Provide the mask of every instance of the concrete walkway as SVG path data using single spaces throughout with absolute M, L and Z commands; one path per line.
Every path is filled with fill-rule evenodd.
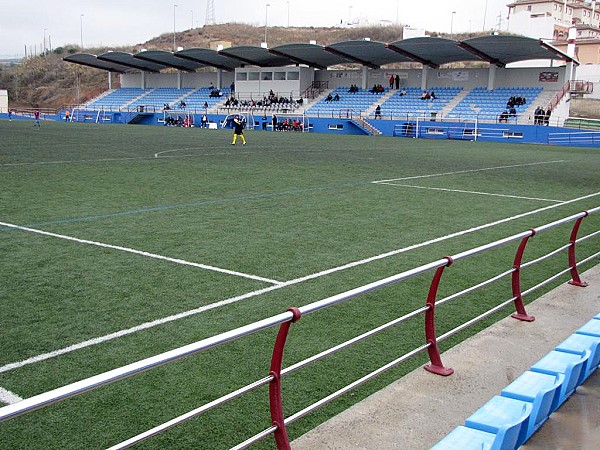
M 313 450 L 386 449 L 421 450 L 430 448 L 457 426 L 464 424 L 465 419 L 565 339 L 600 312 L 600 264 L 583 274 L 582 279 L 591 285 L 585 289 L 565 284 L 528 305 L 526 311 L 537 319 L 530 323 L 507 318 L 447 351 L 441 356 L 445 366 L 454 368 L 455 372 L 451 377 L 436 376 L 421 369 L 416 370 L 292 442 L 292 450 Z M 600 370 L 596 372 L 558 409 L 522 449 L 600 450 Z

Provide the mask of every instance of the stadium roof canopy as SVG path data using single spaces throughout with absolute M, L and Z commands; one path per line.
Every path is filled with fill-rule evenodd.
M 415 62 L 435 68 L 448 63 L 468 61 L 483 61 L 501 67 L 514 62 L 538 59 L 551 59 L 579 63 L 571 57 L 541 40 L 521 36 L 491 35 L 459 41 L 450 39 L 431 37 L 420 37 L 401 40 L 391 43 L 385 43 L 367 40 L 357 40 L 345 41 L 326 46 L 314 44 L 286 44 L 269 49 L 255 46 L 241 46 L 218 50 L 195 48 L 183 50 L 174 53 L 166 51 L 144 51 L 134 54 L 122 52 L 110 52 L 96 56 L 88 54 L 78 54 L 65 57 L 65 61 L 111 71 L 124 72 L 133 69 L 156 72 L 169 67 L 191 72 L 204 65 L 227 71 L 246 66 L 275 67 L 301 64 L 321 69 L 340 64 L 358 64 L 375 69 L 387 64 L 406 62 Z

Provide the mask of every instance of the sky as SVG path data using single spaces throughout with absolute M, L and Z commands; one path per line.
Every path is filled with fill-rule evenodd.
M 122 46 L 140 44 L 159 35 L 203 26 L 206 22 L 207 0 L 15 0 L 0 0 L 0 58 L 24 56 L 25 51 L 39 53 L 45 40 L 47 48 L 83 43 L 86 48 L 105 46 Z M 464 32 L 497 29 L 501 18 L 501 27 L 505 29 L 509 1 L 501 0 L 383 0 L 214 0 L 216 23 L 238 22 L 261 26 L 304 26 L 327 27 L 358 20 L 371 24 L 396 23 L 438 32 Z

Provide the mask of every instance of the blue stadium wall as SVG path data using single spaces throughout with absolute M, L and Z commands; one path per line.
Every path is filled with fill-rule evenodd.
M 488 142 L 527 143 L 548 144 L 550 133 L 574 133 L 580 130 L 549 126 L 493 124 L 482 124 L 484 128 L 508 131 L 508 133 L 497 132 L 492 136 L 479 136 L 477 140 Z M 347 135 L 363 135 L 368 134 L 350 119 L 330 118 L 314 118 L 309 118 L 311 132 Z M 461 139 L 460 133 L 451 130 L 462 130 L 466 125 L 461 122 L 452 122 L 420 121 L 419 126 L 419 137 L 431 139 Z M 125 124 L 135 122 L 136 124 L 143 125 L 164 126 L 159 120 L 163 118 L 163 113 L 115 112 L 105 112 L 100 122 L 107 124 Z M 406 121 L 377 120 L 368 120 L 368 122 L 381 131 L 384 136 L 394 136 L 394 131 L 397 126 L 406 124 Z M 78 111 L 77 122 L 90 123 L 96 123 L 98 116 L 98 111 Z M 583 147 L 600 147 L 600 137 L 595 136 L 592 142 L 562 143 L 562 145 L 569 145 Z M 219 123 L 226 117 L 223 115 L 208 114 L 209 121 Z M 50 120 L 64 120 L 64 111 L 54 116 L 44 116 Z M 201 114 L 194 114 L 194 123 L 199 125 Z M 8 114 L 0 114 L 0 118 L 8 118 Z M 427 133 L 430 128 L 436 131 L 433 133 Z M 257 122 L 256 129 L 261 129 Z M 412 136 L 400 136 L 406 138 Z

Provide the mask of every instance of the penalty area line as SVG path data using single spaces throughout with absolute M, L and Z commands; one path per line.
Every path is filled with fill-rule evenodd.
M 502 166 L 491 167 L 476 169 L 471 169 L 451 172 L 431 174 L 422 175 L 406 177 L 391 179 L 372 181 L 373 184 L 386 183 L 390 182 L 425 178 L 438 177 L 450 175 L 460 174 L 503 169 L 521 167 L 540 165 L 561 163 L 568 162 L 567 160 L 554 160 L 556 161 L 551 161 L 519 164 Z
M 155 259 L 166 261 L 182 265 L 194 267 L 244 278 L 276 285 L 282 284 L 282 282 L 254 275 L 239 272 L 231 270 L 184 260 L 165 256 L 125 247 L 102 243 L 49 232 L 8 223 L 0 222 L 0 226 L 56 238 L 98 247 L 111 249 Z
M 542 201 L 556 203 L 564 203 L 564 200 L 558 200 L 542 198 L 521 196 L 514 195 L 493 193 L 477 191 L 461 190 L 457 189 L 441 188 L 433 187 L 402 184 L 386 182 L 382 182 L 377 184 L 379 184 L 399 187 L 420 189 L 440 191 L 461 193 L 477 195 L 491 196 L 520 199 L 538 201 Z

